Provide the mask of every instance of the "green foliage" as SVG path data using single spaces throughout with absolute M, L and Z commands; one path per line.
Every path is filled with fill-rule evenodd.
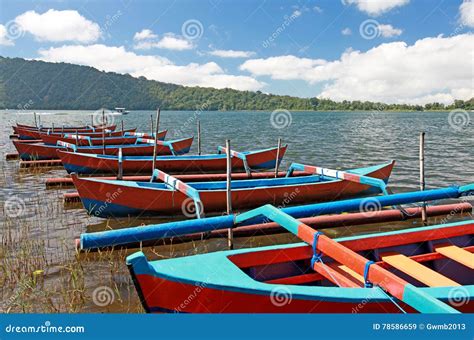
M 30 61 L 19 58 L 8 58 L 0 57 L 0 108 L 57 109 L 90 109 L 122 107 L 133 110 L 161 108 L 171 110 L 271 110 L 279 109 L 296 110 L 318 110 L 322 111 L 335 110 L 365 110 L 374 111 L 397 110 L 449 110 L 455 108 L 469 110 L 474 108 L 474 98 L 468 101 L 456 100 L 454 104 L 448 106 L 438 103 L 427 104 L 423 107 L 418 105 L 373 103 L 375 102 L 347 101 L 338 102 L 322 98 L 303 98 L 265 94 L 259 91 L 254 92 L 229 89 L 218 89 L 198 87 L 188 87 L 149 80 L 143 77 L 135 78 L 129 75 L 124 75 L 111 72 L 102 72 L 91 67 L 60 63 L 50 63 L 39 61 Z

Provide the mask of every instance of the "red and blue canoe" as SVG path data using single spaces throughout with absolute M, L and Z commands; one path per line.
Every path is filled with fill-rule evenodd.
M 90 215 L 107 218 L 112 217 L 141 216 L 189 216 L 190 206 L 194 203 L 189 197 L 188 192 L 179 191 L 180 184 L 186 191 L 193 192 L 200 197 L 200 209 L 207 213 L 218 213 L 226 210 L 226 181 L 178 183 L 177 180 L 171 188 L 167 183 L 111 180 L 96 178 L 79 177 L 73 173 L 72 178 L 84 207 Z M 269 203 L 277 205 L 294 205 L 311 202 L 323 202 L 364 195 L 381 193 L 381 189 L 354 181 L 335 179 L 319 175 L 307 175 L 309 176 L 261 179 L 252 179 L 232 181 L 232 208 L 237 211 L 254 207 Z M 382 180 L 387 184 L 394 165 L 393 161 L 391 162 L 369 167 L 353 169 L 346 172 L 352 175 L 360 175 Z M 110 197 L 112 193 L 120 193 L 111 201 Z M 163 178 L 169 177 L 166 173 Z
M 19 139 L 41 139 L 41 135 L 47 132 L 41 132 L 37 130 L 33 130 L 31 129 L 19 127 L 15 129 L 15 133 L 19 135 Z M 105 130 L 105 137 L 120 136 L 124 134 L 128 134 L 135 133 L 136 128 L 132 129 L 128 129 L 123 131 L 119 131 Z M 93 137 L 98 138 L 102 138 L 103 132 L 96 132 L 82 131 L 78 130 L 77 132 L 79 135 Z M 61 136 L 66 133 L 76 133 L 76 131 L 73 132 L 63 131 L 60 129 L 56 129 L 55 132 L 48 131 L 50 135 Z
M 20 139 L 40 139 L 40 134 L 50 132 L 73 133 L 77 132 L 82 134 L 89 133 L 96 133 L 101 132 L 105 129 L 107 131 L 115 131 L 117 125 L 106 126 L 108 127 L 98 126 L 93 126 L 63 127 L 59 127 L 54 128 L 48 127 L 37 127 L 25 125 L 17 124 L 17 126 L 12 126 L 14 133 L 19 135 Z
M 42 160 L 59 159 L 58 150 L 69 150 L 66 147 L 57 145 L 47 145 L 43 143 L 32 143 L 26 144 L 19 141 L 12 141 L 22 160 Z M 149 143 L 144 143 L 142 144 L 106 145 L 105 148 L 105 154 L 110 156 L 118 155 L 120 148 L 123 155 L 134 156 L 142 156 L 153 155 L 154 149 L 154 145 Z M 163 155 L 180 154 L 184 154 L 189 152 L 193 142 L 193 137 L 183 139 L 157 142 L 157 155 Z M 91 154 L 89 155 L 103 154 L 104 150 L 102 145 L 96 146 L 78 146 L 76 151 L 82 154 Z
M 436 307 L 444 304 L 461 312 L 474 312 L 474 220 L 335 239 L 339 245 L 368 259 L 369 267 L 367 273 L 357 273 L 324 253 L 315 253 L 322 261 L 313 261 L 315 252 L 312 246 L 304 243 L 227 251 L 149 262 L 142 251 L 128 256 L 126 261 L 145 312 L 161 313 L 384 313 L 416 312 L 416 310 L 400 300 L 389 295 L 377 285 L 369 285 L 363 280 L 375 276 L 375 266 L 386 270 L 386 286 L 391 284 L 390 278 L 396 278 L 397 283 L 404 282 L 403 299 L 409 302 L 420 297 L 426 300 L 437 300 L 439 304 L 424 305 L 423 312 L 436 312 Z M 415 297 L 410 295 L 415 290 L 421 293 Z M 423 305 L 423 301 L 416 301 L 418 306 Z
M 188 173 L 192 172 L 196 173 L 225 171 L 226 167 L 226 154 L 210 154 L 207 155 L 165 156 L 156 157 L 156 168 L 160 169 L 166 172 L 171 172 Z M 85 174 L 114 173 L 118 173 L 118 156 L 105 156 L 98 154 L 88 154 L 77 152 L 58 151 L 59 156 L 65 169 L 70 173 Z M 250 169 L 270 169 L 275 167 L 277 155 L 278 154 L 280 163 L 287 149 L 286 145 L 281 147 L 278 153 L 278 148 L 272 148 L 253 151 L 241 152 L 244 154 Z M 153 157 L 148 157 L 144 156 L 138 157 L 128 156 L 122 159 L 123 174 L 133 174 L 146 173 L 150 174 L 152 170 Z M 244 170 L 244 161 L 240 158 L 232 157 L 232 171 L 240 171 Z

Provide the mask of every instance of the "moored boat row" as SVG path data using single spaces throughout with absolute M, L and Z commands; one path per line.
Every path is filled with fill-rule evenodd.
M 393 194 L 388 183 L 396 161 L 344 170 L 292 162 L 285 172 L 280 167 L 288 145 L 250 151 L 238 151 L 220 147 L 217 153 L 206 155 L 188 155 L 194 138 L 165 141 L 166 131 L 149 135 L 132 129 L 115 131 L 115 126 L 84 126 L 49 128 L 17 125 L 14 130 L 22 140 L 13 141 L 22 160 L 56 160 L 71 177 L 56 179 L 58 183 L 73 184 L 85 210 L 91 216 L 110 219 L 138 218 L 135 226 L 122 229 L 83 233 L 77 243 L 78 250 L 110 249 L 202 240 L 209 237 L 242 237 L 287 232 L 300 239 L 303 243 L 224 251 L 156 261 L 148 260 L 144 250 L 128 256 L 126 261 L 143 308 L 148 312 L 219 313 L 339 313 L 362 312 L 366 313 L 407 312 L 438 313 L 474 312 L 474 305 L 470 302 L 474 292 L 474 220 L 464 217 L 473 210 L 468 198 L 474 194 L 474 184 Z M 361 232 L 349 237 L 328 238 L 327 228 L 381 224 L 388 221 L 416 220 L 422 216 L 449 215 L 463 215 L 460 221 L 368 234 Z M 182 220 L 144 225 L 139 220 L 146 216 L 165 218 L 177 215 Z M 469 301 L 461 305 L 451 298 L 455 289 L 462 289 Z M 197 287 L 199 291 L 197 297 L 183 307 L 183 302 Z M 439 200 L 462 200 L 456 203 L 428 205 Z M 41 141 L 27 140 L 38 135 Z

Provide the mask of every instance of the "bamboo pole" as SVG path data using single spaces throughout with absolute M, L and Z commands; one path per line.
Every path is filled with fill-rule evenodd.
M 63 123 L 61 130 L 61 136 L 64 136 L 64 125 Z
M 103 108 L 102 113 L 102 136 L 103 148 L 103 152 L 104 156 L 106 154 L 105 137 L 105 130 L 104 126 L 105 122 L 105 111 Z
M 425 176 L 424 155 L 425 133 L 426 132 L 420 132 L 419 156 L 420 178 L 420 190 L 423 191 L 425 190 Z M 422 221 L 424 225 L 427 225 L 426 202 L 422 202 Z
M 94 115 L 91 115 L 91 127 L 94 127 Z
M 155 132 L 156 130 L 154 141 L 153 157 L 152 168 L 152 177 L 153 179 L 153 174 L 155 169 L 156 159 L 157 148 L 158 138 L 159 121 L 160 117 L 160 108 L 157 109 L 156 123 Z M 153 135 L 153 130 L 152 132 L 152 137 Z
M 197 123 L 197 131 L 198 147 L 198 155 L 201 155 L 201 129 L 200 120 L 198 120 Z
M 54 134 L 54 123 L 52 123 L 52 131 Z
M 41 126 L 41 115 L 38 115 L 38 121 L 40 128 Z
M 78 135 L 78 131 L 77 128 L 75 132 L 76 146 L 79 146 Z
M 36 112 L 34 112 L 34 122 L 36 127 L 38 127 L 37 120 Z
M 279 166 L 280 151 L 282 140 L 281 138 L 278 138 L 277 151 L 276 159 L 275 170 L 275 178 L 279 177 L 278 176 L 279 168 Z
M 226 161 L 227 159 L 226 166 L 227 170 L 226 187 L 226 193 L 227 213 L 228 215 L 232 214 L 231 183 L 232 169 L 230 145 L 230 140 L 226 140 Z M 228 247 L 229 249 L 233 249 L 233 229 L 229 227 L 228 232 Z
M 122 136 L 124 136 L 124 123 L 122 118 L 121 123 Z

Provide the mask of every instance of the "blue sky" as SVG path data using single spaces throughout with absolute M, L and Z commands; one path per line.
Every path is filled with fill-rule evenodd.
M 439 101 L 448 102 L 454 98 L 469 99 L 472 95 L 472 50 L 473 6 L 471 1 L 386 0 L 375 3 L 365 0 L 271 1 L 234 0 L 172 1 L 21 1 L 1 0 L 0 23 L 0 54 L 4 56 L 42 59 L 48 61 L 61 61 L 93 66 L 100 69 L 192 86 L 228 87 L 304 97 L 323 96 L 338 100 L 351 99 L 413 102 Z M 407 83 L 402 77 L 416 79 L 420 84 Z M 446 60 L 456 66 L 453 71 L 447 71 Z M 369 76 L 360 73 L 375 74 Z

